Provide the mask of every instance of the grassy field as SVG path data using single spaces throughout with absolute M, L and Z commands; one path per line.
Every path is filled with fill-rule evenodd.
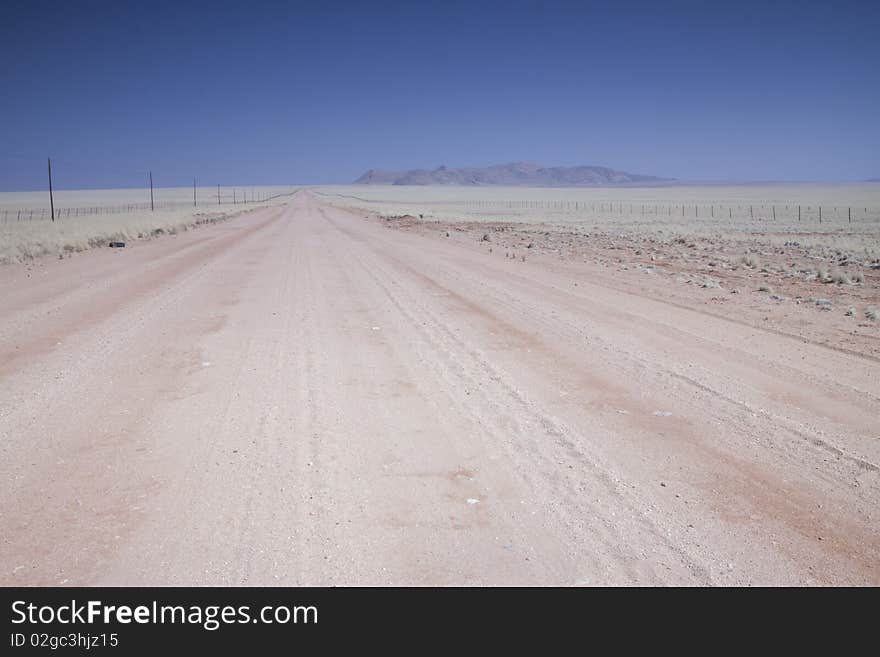
M 820 225 L 819 208 L 822 208 L 821 226 L 825 229 L 838 228 L 850 223 L 880 230 L 880 184 L 789 184 L 568 188 L 376 186 L 324 186 L 315 191 L 334 204 L 362 209 L 384 215 L 407 214 L 438 220 L 552 222 L 599 222 L 604 225 L 636 228 L 681 227 L 688 230 L 721 229 L 765 231 L 769 229 L 802 229 L 813 224 Z
M 217 188 L 197 188 L 198 206 L 192 206 L 193 188 L 158 188 L 154 190 L 155 212 L 150 209 L 149 192 L 142 190 L 66 190 L 55 192 L 56 221 L 51 221 L 48 206 L 48 194 L 43 192 L 16 192 L 0 193 L 0 264 L 20 262 L 47 255 L 63 255 L 103 245 L 112 240 L 132 241 L 185 230 L 200 224 L 216 222 L 237 213 L 284 202 L 297 187 L 270 187 L 236 188 L 235 197 L 232 189 L 221 190 L 221 203 L 217 204 Z
M 860 257 L 880 257 L 880 184 L 801 184 L 780 184 L 578 188 L 355 186 L 326 186 L 314 191 L 333 205 L 361 210 L 387 217 L 409 215 L 422 222 L 502 222 L 552 225 L 560 228 L 667 240 L 690 236 L 758 239 L 767 245 L 783 244 L 794 239 L 812 246 L 859 253 Z

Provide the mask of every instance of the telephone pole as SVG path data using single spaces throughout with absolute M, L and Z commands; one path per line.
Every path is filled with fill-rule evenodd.
M 194 177 L 193 182 L 193 202 L 195 208 L 197 206 L 196 197 L 196 180 Z
M 53 222 L 55 221 L 54 208 L 54 204 L 52 184 L 51 159 L 47 157 L 48 167 L 48 180 L 49 186 L 50 202 L 51 218 Z
M 154 211 L 154 206 L 153 185 L 152 173 L 150 170 L 149 174 L 150 190 L 151 207 L 151 211 Z

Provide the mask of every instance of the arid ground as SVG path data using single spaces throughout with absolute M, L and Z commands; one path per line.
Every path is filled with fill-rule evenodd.
M 792 223 L 793 201 L 780 199 L 788 223 L 725 228 L 716 222 L 652 222 L 633 210 L 627 222 L 601 220 L 601 210 L 580 221 L 512 211 L 487 213 L 475 195 L 465 207 L 418 211 L 395 201 L 377 209 L 345 190 L 299 191 L 283 206 L 263 208 L 194 230 L 64 257 L 46 257 L 1 267 L 0 295 L 0 585 L 593 584 L 880 584 L 880 280 L 877 233 L 868 208 L 851 223 L 835 208 L 833 230 Z M 724 207 L 742 209 L 749 201 L 732 197 Z M 633 202 L 652 205 L 657 191 Z

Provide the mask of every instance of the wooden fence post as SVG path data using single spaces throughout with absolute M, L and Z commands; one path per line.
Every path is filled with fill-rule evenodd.
M 50 158 L 47 158 L 48 168 L 49 192 L 50 198 L 51 218 L 53 222 L 55 221 L 54 206 L 52 183 L 51 160 Z

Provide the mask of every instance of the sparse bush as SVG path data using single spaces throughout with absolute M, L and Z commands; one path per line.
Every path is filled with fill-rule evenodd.
M 772 293 L 773 291 L 771 287 L 767 285 L 762 285 L 758 287 L 758 292 L 763 292 Z
M 824 267 L 818 267 L 816 274 L 816 280 L 823 283 L 829 281 L 830 277 L 828 269 Z
M 864 282 L 864 274 L 860 271 L 858 271 L 853 274 L 851 278 L 853 283 L 856 284 L 856 283 L 860 284 Z
M 758 259 L 754 255 L 750 254 L 745 254 L 741 259 L 741 263 L 746 266 L 753 269 L 757 268 L 759 264 Z
M 852 283 L 849 277 L 846 272 L 839 271 L 834 274 L 832 278 L 833 282 L 839 285 L 847 284 L 848 285 Z
M 868 308 L 865 313 L 866 318 L 873 321 L 877 321 L 880 317 L 880 311 L 875 308 Z
M 854 316 L 855 312 L 855 308 L 851 307 L 850 308 L 849 307 L 845 313 L 845 316 Z
M 709 277 L 706 277 L 700 286 L 703 288 L 707 288 L 711 289 L 720 288 L 720 283 L 716 280 Z

